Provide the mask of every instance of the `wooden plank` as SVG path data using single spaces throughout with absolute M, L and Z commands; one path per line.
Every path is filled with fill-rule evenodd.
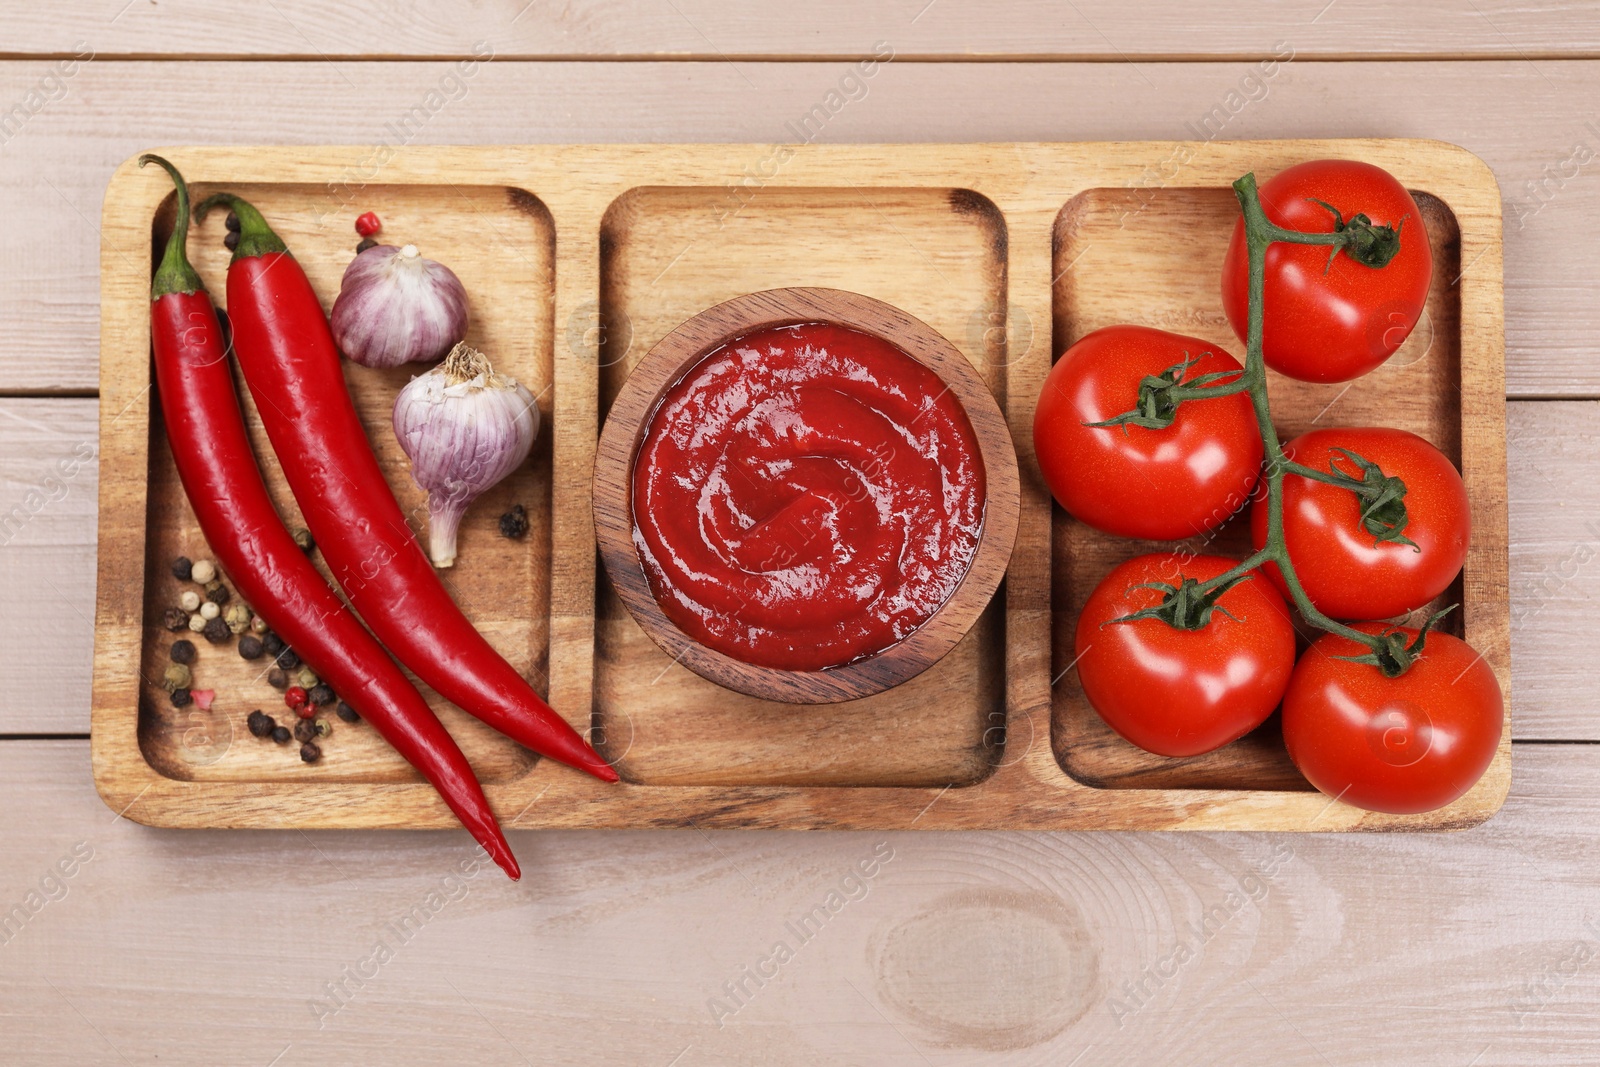
M 94 591 L 95 517 L 98 484 L 96 406 L 94 399 L 0 399 L 0 585 L 5 609 L 0 616 L 0 690 L 8 694 L 0 714 L 0 733 L 85 732 L 89 699 Z
M 1600 64 L 1547 61 L 1490 63 L 1310 63 L 1296 60 L 1245 86 L 1252 64 L 881 64 L 816 137 L 829 142 L 1176 138 L 1383 135 L 1435 137 L 1467 146 L 1495 169 L 1506 203 L 1507 388 L 1513 396 L 1600 396 L 1600 372 L 1592 358 L 1592 339 L 1600 325 L 1600 280 L 1589 235 L 1600 228 L 1600 183 L 1574 161 L 1574 147 L 1600 148 L 1583 115 L 1600 89 Z M 0 391 L 92 390 L 96 384 L 99 207 L 112 169 L 138 150 L 165 143 L 380 143 L 455 69 L 451 63 L 196 63 L 178 69 L 157 63 L 88 62 L 0 149 L 0 199 L 30 208 L 13 214 L 0 243 Z M 456 98 L 403 133 L 419 143 L 505 143 L 656 140 L 773 142 L 799 139 L 790 129 L 851 72 L 843 63 L 734 65 L 726 63 L 525 64 L 497 61 L 479 65 Z M 44 62 L 0 62 L 0 103 L 24 99 L 46 73 Z
M 1600 598 L 1600 535 L 1594 528 L 1600 471 L 1596 464 L 1600 404 L 1589 402 L 1515 402 L 1508 405 L 1508 452 L 1511 517 L 1512 678 L 1516 697 L 1515 736 L 1520 739 L 1600 739 L 1600 669 L 1572 620 Z M 0 733 L 87 732 L 92 643 L 95 469 L 91 463 L 69 485 L 68 496 L 42 510 L 37 522 L 0 549 L 0 586 L 16 593 L 0 622 L 0 686 L 17 693 L 41 675 L 49 679 L 54 693 L 44 701 L 0 701 Z M 0 517 L 23 504 L 29 491 L 44 488 L 58 459 L 69 459 L 81 441 L 94 442 L 95 400 L 12 399 L 0 401 Z
M 754 6 L 690 0 L 664 4 L 613 1 L 558 5 L 502 0 L 461 10 L 417 2 L 320 5 L 308 0 L 283 0 L 264 6 L 183 0 L 163 4 L 71 2 L 8 12 L 6 52 L 59 54 L 81 39 L 104 55 L 323 57 L 464 55 L 484 40 L 507 58 L 581 58 L 681 56 L 686 58 L 837 57 L 865 55 L 881 39 L 906 56 L 991 58 L 1054 57 L 1118 61 L 1164 57 L 1261 55 L 1287 39 L 1307 55 L 1395 57 L 1426 55 L 1500 56 L 1589 54 L 1600 50 L 1600 20 L 1592 6 L 1573 1 L 1539 5 L 1524 0 L 1483 0 L 1465 7 L 1447 0 L 1421 0 L 1398 10 L 1380 0 L 1297 0 L 1268 6 L 1232 0 L 1198 9 L 1170 0 L 1142 5 L 1136 15 L 1114 0 L 1081 0 L 1064 8 L 1047 0 L 899 0 L 875 4 L 814 0 L 786 6 L 780 13 Z
M 1600 882 L 1600 751 L 1590 746 L 1518 746 L 1518 780 L 1505 810 L 1483 827 L 1453 835 L 874 833 L 808 835 L 585 832 L 513 835 L 527 873 L 515 886 L 490 869 L 466 878 L 458 866 L 473 855 L 464 832 L 153 831 L 104 809 L 88 783 L 86 742 L 0 742 L 0 908 L 1 999 L 9 1058 L 26 1063 L 323 1063 L 368 1061 L 377 1047 L 384 1063 L 739 1063 L 1092 1063 L 1457 1064 L 1589 1063 L 1600 1036 L 1600 933 L 1591 910 Z
M 1600 594 L 1600 502 L 1591 499 L 1600 483 L 1600 408 L 1591 402 L 1509 404 L 1507 426 L 1509 473 L 1512 653 L 1518 738 L 1600 738 L 1600 676 L 1585 623 L 1594 617 Z

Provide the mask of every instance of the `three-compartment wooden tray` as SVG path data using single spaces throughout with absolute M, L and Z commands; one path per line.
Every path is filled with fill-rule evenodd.
M 356 240 L 350 224 L 361 209 L 383 216 L 386 240 L 414 243 L 461 274 L 473 301 L 470 340 L 537 392 L 547 427 L 528 465 L 474 506 L 449 585 L 475 623 L 619 769 L 624 783 L 610 787 L 524 751 L 424 690 L 474 763 L 506 827 L 655 827 L 1356 830 L 1443 829 L 1474 825 L 1498 810 L 1510 787 L 1510 741 L 1500 196 L 1487 165 L 1453 145 L 1413 140 L 843 146 L 633 145 L 402 148 L 383 163 L 373 148 L 172 148 L 198 197 L 226 186 L 260 206 L 330 303 Z M 1033 405 L 1052 358 L 1083 333 L 1118 321 L 1156 325 L 1242 351 L 1220 312 L 1219 268 L 1237 209 L 1228 183 L 1250 169 L 1264 178 L 1297 161 L 1328 156 L 1362 158 L 1389 169 L 1418 194 L 1436 258 L 1425 320 L 1383 369 L 1344 387 L 1271 380 L 1275 418 L 1285 436 L 1315 425 L 1395 425 L 1427 436 L 1461 466 L 1473 505 L 1473 539 L 1451 624 L 1492 663 L 1508 696 L 1505 737 L 1487 776 L 1456 805 L 1413 818 L 1364 813 L 1314 793 L 1288 762 L 1273 721 L 1238 743 L 1200 758 L 1165 761 L 1115 737 L 1085 704 L 1071 667 L 1071 628 L 1087 592 L 1116 561 L 1162 546 L 1104 537 L 1052 507 L 1031 450 Z M 1002 591 L 960 645 L 926 673 L 874 698 L 826 705 L 771 704 L 721 689 L 674 663 L 629 618 L 597 565 L 589 488 L 599 424 L 635 360 L 677 324 L 723 299 L 785 285 L 858 291 L 905 309 L 954 342 L 988 384 L 1009 421 L 1023 473 L 1020 536 Z M 339 725 L 316 766 L 246 732 L 245 714 L 280 698 L 231 648 L 202 645 L 196 684 L 217 689 L 213 711 L 173 710 L 157 684 L 171 639 L 159 619 L 180 593 L 170 559 L 209 555 L 177 482 L 151 385 L 147 296 L 153 249 L 171 224 L 170 183 L 127 162 L 106 192 L 102 238 L 101 483 L 92 748 L 96 784 L 109 806 L 150 825 L 196 827 L 448 827 L 455 821 L 430 788 L 365 726 Z M 412 514 L 426 514 L 387 424 L 393 394 L 411 372 L 349 368 L 346 375 L 391 483 Z M 227 262 L 219 214 L 191 234 L 190 254 L 219 300 Z M 291 525 L 299 515 L 247 400 L 247 415 L 271 490 Z M 496 536 L 495 518 L 514 501 L 527 506 L 533 527 L 521 543 Z M 1236 519 L 1210 547 L 1229 552 L 1245 545 Z

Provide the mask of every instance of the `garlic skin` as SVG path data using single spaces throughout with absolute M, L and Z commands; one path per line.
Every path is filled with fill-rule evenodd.
M 453 566 L 460 521 L 473 500 L 509 475 L 527 458 L 540 427 L 541 415 L 531 392 L 512 378 L 495 373 L 487 357 L 463 343 L 456 344 L 442 365 L 414 378 L 398 393 L 393 412 L 393 427 L 400 446 L 411 460 L 413 480 L 429 494 L 429 555 L 439 569 Z
M 421 256 L 415 245 L 379 245 L 357 255 L 345 270 L 331 314 L 331 328 L 338 347 L 352 361 L 369 367 L 390 368 L 409 362 L 429 362 L 440 358 L 465 337 L 467 330 L 467 296 L 461 281 L 447 266 Z

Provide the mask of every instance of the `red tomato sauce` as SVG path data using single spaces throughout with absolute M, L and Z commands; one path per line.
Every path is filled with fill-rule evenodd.
M 846 327 L 816 323 L 757 331 L 714 349 L 668 390 L 649 422 L 635 461 L 632 490 L 635 544 L 656 600 L 677 627 L 705 645 L 753 665 L 792 670 L 819 670 L 842 665 L 887 649 L 925 623 L 956 589 L 971 563 L 982 528 L 986 476 L 974 431 L 959 402 L 934 372 L 885 340 Z

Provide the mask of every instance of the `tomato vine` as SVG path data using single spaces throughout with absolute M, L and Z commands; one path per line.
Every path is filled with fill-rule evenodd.
M 1264 545 L 1237 565 L 1203 582 L 1173 587 L 1160 605 L 1125 619 L 1157 617 L 1182 630 L 1205 625 L 1210 612 L 1196 611 L 1267 563 L 1276 564 L 1290 598 L 1308 624 L 1367 647 L 1368 654 L 1348 658 L 1375 666 L 1390 678 L 1403 674 L 1422 652 L 1429 631 L 1451 608 L 1433 615 L 1410 642 L 1394 632 L 1374 634 L 1340 623 L 1319 610 L 1305 592 L 1286 546 L 1283 519 L 1283 478 L 1290 473 L 1345 488 L 1361 497 L 1363 526 L 1376 541 L 1415 546 L 1406 537 L 1405 484 L 1356 454 L 1345 452 L 1345 457 L 1361 474 L 1357 478 L 1334 467 L 1324 472 L 1293 462 L 1285 453 L 1271 418 L 1263 346 L 1266 257 L 1269 246 L 1279 242 L 1330 247 L 1330 261 L 1342 252 L 1371 269 L 1383 269 L 1399 251 L 1401 227 L 1376 226 L 1362 213 L 1339 221 L 1333 232 L 1304 232 L 1280 227 L 1266 218 L 1253 172 L 1232 184 L 1242 212 L 1248 258 L 1247 333 L 1244 372 L 1234 380 L 1223 384 L 1182 381 L 1186 367 L 1172 368 L 1166 375 L 1146 379 L 1141 388 L 1140 408 L 1108 424 L 1152 425 L 1171 421 L 1171 412 L 1182 402 L 1246 393 L 1250 399 L 1265 453 L 1267 532 Z

